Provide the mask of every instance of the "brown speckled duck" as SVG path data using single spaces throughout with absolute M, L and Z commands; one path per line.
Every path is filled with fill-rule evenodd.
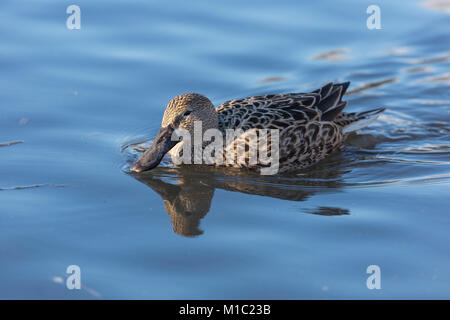
M 348 132 L 357 130 L 367 125 L 378 117 L 385 108 L 380 108 L 358 113 L 344 113 L 343 110 L 348 103 L 341 100 L 350 83 L 346 82 L 337 84 L 329 83 L 317 90 L 307 93 L 269 94 L 227 101 L 216 109 L 209 99 L 202 95 L 195 93 L 182 94 L 170 101 L 165 111 L 160 130 L 151 147 L 145 151 L 133 165 L 130 170 L 134 172 L 140 172 L 152 169 L 158 165 L 166 153 L 170 154 L 175 163 L 180 163 L 183 141 L 173 141 L 171 137 L 173 132 L 177 129 L 184 129 L 193 135 L 195 121 L 201 121 L 203 134 L 207 129 L 216 128 L 225 135 L 227 129 L 242 129 L 244 133 L 243 137 L 238 137 L 230 144 L 224 144 L 223 157 L 227 154 L 225 150 L 234 149 L 236 140 L 244 140 L 245 150 L 241 156 L 235 152 L 234 156 L 243 157 L 244 161 L 232 161 L 228 164 L 225 160 L 213 164 L 215 165 L 254 169 L 262 168 L 260 163 L 253 164 L 248 161 L 249 143 L 258 143 L 245 138 L 245 133 L 255 129 L 279 129 L 279 172 L 283 172 L 302 168 L 314 164 L 342 146 Z

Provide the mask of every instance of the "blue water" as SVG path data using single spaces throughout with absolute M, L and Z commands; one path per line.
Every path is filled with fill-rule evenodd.
M 0 143 L 21 142 L 0 148 L 0 298 L 125 299 L 283 298 L 287 299 L 368 298 L 450 298 L 450 186 L 449 3 L 437 9 L 426 1 L 380 1 L 382 30 L 368 30 L 366 9 L 373 1 L 312 1 L 222 1 L 44 1 L 3 0 L 0 6 Z M 120 149 L 134 139 L 156 135 L 166 103 L 177 94 L 196 91 L 209 97 L 217 105 L 229 99 L 264 93 L 300 92 L 314 89 L 330 81 L 351 81 L 348 110 L 357 111 L 383 106 L 388 109 L 376 123 L 349 138 L 343 151 L 308 169 L 282 176 L 231 175 L 221 171 L 164 167 L 136 177 L 126 173 L 131 153 Z M 68 265 L 80 266 L 82 290 L 68 290 L 64 284 Z M 81 7 L 81 30 L 68 30 L 66 9 L 71 3 Z M 366 285 L 368 265 L 379 265 L 381 272 L 381 290 L 369 290 Z

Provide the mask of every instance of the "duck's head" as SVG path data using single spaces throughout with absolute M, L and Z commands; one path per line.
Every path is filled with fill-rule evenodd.
M 160 163 L 165 154 L 171 150 L 176 144 L 180 142 L 179 138 L 176 134 L 176 129 L 183 129 L 189 132 L 192 138 L 194 135 L 194 121 L 200 121 L 202 125 L 202 134 L 208 129 L 213 128 L 217 128 L 218 122 L 218 118 L 214 106 L 208 98 L 200 94 L 194 93 L 190 93 L 180 95 L 171 100 L 168 104 L 164 114 L 160 130 L 151 147 L 143 153 L 141 157 L 134 163 L 130 170 L 134 172 L 140 172 L 152 169 Z

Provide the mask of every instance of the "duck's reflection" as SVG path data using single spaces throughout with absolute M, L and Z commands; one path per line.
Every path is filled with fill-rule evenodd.
M 190 237 L 200 235 L 204 232 L 200 229 L 200 220 L 209 212 L 214 193 L 216 188 L 232 191 L 293 201 L 304 201 L 312 195 L 317 193 L 336 192 L 342 185 L 340 178 L 343 170 L 330 170 L 324 169 L 312 170 L 307 173 L 299 174 L 293 174 L 289 176 L 262 176 L 243 171 L 232 169 L 222 169 L 192 166 L 185 166 L 181 168 L 160 167 L 142 174 L 133 175 L 136 179 L 149 186 L 162 197 L 165 209 L 170 217 L 174 232 L 180 235 Z M 302 210 L 303 212 L 328 216 L 350 214 L 347 209 L 325 206 L 322 207 Z
M 204 233 L 199 228 L 200 220 L 209 212 L 214 192 L 214 188 L 207 185 L 201 182 L 183 175 L 177 179 L 173 172 L 164 168 L 158 168 L 150 173 L 134 176 L 140 181 L 144 183 L 150 187 L 162 197 L 165 209 L 170 217 L 174 232 L 180 235 L 187 236 L 196 236 Z M 172 184 L 167 177 L 170 177 L 176 181 Z

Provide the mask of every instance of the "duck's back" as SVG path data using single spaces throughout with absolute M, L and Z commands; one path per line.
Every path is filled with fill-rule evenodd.
M 347 103 L 341 100 L 349 85 L 349 82 L 336 84 L 329 83 L 321 88 L 309 93 L 297 93 L 255 96 L 242 99 L 231 100 L 224 103 L 216 109 L 219 120 L 219 129 L 223 131 L 227 129 L 240 129 L 246 132 L 250 132 L 254 129 L 279 129 L 279 171 L 284 171 L 301 168 L 312 164 L 322 159 L 332 152 L 340 148 L 343 143 L 347 129 L 355 130 L 360 128 L 376 118 L 384 109 L 377 109 L 359 113 L 342 113 Z M 226 150 L 235 150 L 236 143 L 249 144 L 245 133 L 235 139 L 233 143 L 226 146 Z M 244 153 L 236 155 L 240 160 L 233 165 L 240 167 L 239 163 L 246 163 L 248 168 L 249 150 L 247 146 Z M 256 163 L 255 168 L 261 165 Z
M 219 117 L 219 127 L 221 130 L 230 129 L 239 129 L 248 130 L 253 128 L 260 129 L 283 129 L 292 126 L 296 126 L 303 125 L 312 121 L 331 121 L 340 114 L 346 105 L 342 98 L 349 85 L 349 82 L 337 84 L 329 83 L 321 88 L 309 93 L 294 93 L 254 96 L 241 99 L 231 100 L 224 103 L 216 109 Z

